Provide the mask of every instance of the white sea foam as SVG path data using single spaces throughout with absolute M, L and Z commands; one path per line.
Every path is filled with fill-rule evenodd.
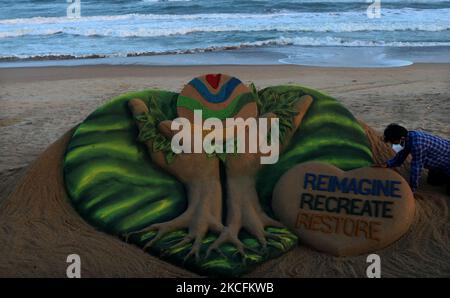
M 416 47 L 439 46 L 450 46 L 450 42 L 388 42 L 380 41 L 358 40 L 351 40 L 329 36 L 327 37 L 316 38 L 310 37 L 305 37 L 285 38 L 283 37 L 275 39 L 271 39 L 263 41 L 242 43 L 242 44 L 235 46 L 238 48 L 245 47 L 258 46 L 277 45 L 281 46 L 286 45 L 309 46 L 335 46 L 358 47 L 375 47 L 379 46 L 386 47 Z
M 378 19 L 368 19 L 364 8 L 360 10 L 328 12 L 293 12 L 290 7 L 271 10 L 266 13 L 257 12 L 253 13 L 217 13 L 221 9 L 210 9 L 215 13 L 183 14 L 135 14 L 92 16 L 83 16 L 79 18 L 55 17 L 43 17 L 0 19 L 0 59 L 50 59 L 104 57 L 180 53 L 191 53 L 250 47 L 278 46 L 293 45 L 302 46 L 379 47 L 417 47 L 450 46 L 450 5 L 442 4 L 448 8 L 430 9 L 407 8 L 393 9 L 382 8 L 382 17 Z M 338 0 L 338 2 L 355 2 L 356 0 Z M 309 2 L 328 2 L 323 0 L 310 0 Z
M 184 50 L 170 49 L 163 51 L 140 51 L 128 52 L 106 53 L 97 53 L 79 54 L 72 52 L 63 53 L 53 52 L 45 54 L 25 55 L 27 54 L 5 55 L 0 55 L 0 60 L 33 59 L 45 60 L 46 59 L 90 58 L 109 57 L 120 57 L 150 55 L 173 54 L 190 54 L 226 50 L 255 47 L 268 46 L 285 46 L 289 45 L 298 46 L 328 46 L 351 47 L 421 47 L 444 46 L 450 46 L 450 42 L 389 42 L 377 41 L 355 40 L 347 40 L 340 38 L 333 37 L 315 38 L 307 37 L 287 38 L 268 39 L 264 41 L 240 43 L 236 44 L 229 44 L 222 46 L 214 46 L 202 48 L 196 48 Z
M 265 31 L 288 32 L 350 32 L 373 31 L 418 31 L 437 32 L 450 30 L 450 9 L 420 10 L 408 9 L 400 10 L 383 10 L 382 18 L 371 20 L 366 17 L 365 12 L 321 13 L 286 13 L 264 14 L 225 14 L 163 15 L 144 15 L 134 14 L 110 16 L 91 16 L 74 19 L 63 17 L 42 17 L 0 20 L 0 38 L 17 37 L 28 35 L 51 35 L 59 33 L 84 36 L 142 37 L 156 37 L 178 35 L 183 35 L 200 32 L 250 32 Z

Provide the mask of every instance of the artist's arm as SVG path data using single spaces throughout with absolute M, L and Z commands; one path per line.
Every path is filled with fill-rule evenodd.
M 410 181 L 410 185 L 413 192 L 417 189 L 422 169 L 424 165 L 425 153 L 425 149 L 421 146 L 413 146 L 413 148 L 411 151 L 412 157 L 411 166 Z
M 399 152 L 391 159 L 386 162 L 386 166 L 389 168 L 397 167 L 401 166 L 409 154 L 411 152 L 405 148 Z

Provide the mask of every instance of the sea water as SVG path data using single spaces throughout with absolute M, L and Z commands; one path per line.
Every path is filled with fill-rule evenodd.
M 408 65 L 414 62 L 450 62 L 450 1 L 434 0 L 381 0 L 380 18 L 370 18 L 366 11 L 374 0 L 305 0 L 301 1 L 287 0 L 174 0 L 170 1 L 142 0 L 113 1 L 101 0 L 81 0 L 80 17 L 67 17 L 68 3 L 64 0 L 0 0 L 0 66 L 5 66 L 25 60 L 58 60 L 78 58 L 97 58 L 89 63 L 128 64 L 278 64 L 282 63 L 327 66 L 359 66 L 376 67 Z M 86 60 L 77 60 L 68 64 L 86 64 Z

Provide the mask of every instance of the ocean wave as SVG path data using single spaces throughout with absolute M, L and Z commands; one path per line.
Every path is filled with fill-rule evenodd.
M 142 0 L 142 2 L 147 3 L 156 3 L 160 2 L 158 3 L 169 2 L 190 2 L 193 0 Z
M 34 35 L 44 36 L 63 33 L 68 35 L 89 36 L 134 37 L 161 37 L 206 32 L 262 32 L 266 31 L 285 32 L 352 32 L 375 31 L 416 31 L 437 32 L 450 30 L 450 9 L 440 9 L 438 13 L 419 13 L 415 10 L 409 10 L 409 14 L 402 12 L 384 10 L 382 18 L 370 20 L 364 13 L 287 13 L 265 14 L 207 14 L 182 16 L 168 15 L 133 15 L 84 17 L 73 19 L 65 17 L 20 19 L 0 20 L 0 38 L 7 38 Z M 317 19 L 321 20 L 319 25 Z
M 267 0 L 246 1 L 236 0 L 167 0 L 163 1 L 151 0 L 110 1 L 98 0 L 83 1 L 81 12 L 83 16 L 133 14 L 131 13 L 163 15 L 174 14 L 182 15 L 223 13 L 242 14 L 240 13 L 259 14 L 281 12 L 347 12 L 351 11 L 355 12 L 364 10 L 371 4 L 363 0 L 283 0 L 279 1 Z M 0 20 L 19 18 L 29 18 L 37 16 L 46 17 L 64 16 L 67 6 L 66 1 L 28 1 L 10 1 L 0 9 Z M 382 0 L 382 9 L 395 9 L 399 10 L 407 8 L 430 10 L 445 8 L 450 8 L 450 1 L 446 0 Z
M 428 24 L 430 25 L 417 24 L 394 26 L 387 25 L 374 27 L 369 25 L 351 24 L 344 24 L 340 27 L 330 24 L 324 24 L 316 28 L 301 26 L 296 27 L 294 26 L 284 27 L 260 26 L 252 28 L 241 28 L 238 26 L 229 26 L 212 28 L 196 27 L 165 29 L 147 29 L 143 28 L 137 29 L 90 29 L 86 30 L 60 29 L 59 28 L 42 30 L 32 29 L 21 29 L 9 32 L 0 32 L 0 38 L 12 38 L 32 35 L 45 36 L 60 34 L 65 34 L 77 36 L 94 37 L 120 37 L 124 38 L 139 37 L 164 37 L 185 35 L 199 33 L 215 33 L 238 32 L 260 32 L 269 31 L 282 33 L 299 32 L 335 32 L 339 33 L 348 32 L 369 32 L 383 31 L 387 32 L 406 31 L 441 32 L 450 30 L 450 25 L 442 25 Z
M 313 17 L 317 19 L 324 17 L 363 17 L 367 19 L 366 10 L 345 12 L 336 11 L 328 12 L 292 12 L 288 10 L 284 10 L 273 13 L 210 13 L 188 14 L 134 14 L 86 16 L 82 16 L 78 18 L 70 18 L 66 16 L 56 17 L 36 17 L 26 18 L 0 19 L 0 25 L 32 25 L 55 24 L 80 24 L 92 22 L 127 21 L 165 21 L 163 20 L 172 21 L 177 20 L 181 21 L 192 20 L 231 20 L 254 19 L 270 19 L 291 18 Z M 424 9 L 402 8 L 404 9 L 382 9 L 382 18 L 378 19 L 383 21 L 383 18 L 395 17 L 400 19 L 406 17 L 404 20 L 410 20 L 414 17 L 419 17 L 419 19 L 425 19 L 428 17 L 433 16 L 447 21 L 450 12 L 450 8 L 445 8 L 428 10 Z
M 322 37 L 318 38 L 314 37 L 303 37 L 285 38 L 283 37 L 275 39 L 271 39 L 263 41 L 243 43 L 235 47 L 237 48 L 246 47 L 276 46 L 292 45 L 301 46 L 333 46 L 356 47 L 422 47 L 445 46 L 450 46 L 450 42 L 388 42 L 382 41 L 360 40 L 353 40 L 329 36 L 327 37 Z
M 450 42 L 418 42 L 414 41 L 404 42 L 394 41 L 396 42 L 391 42 L 371 40 L 353 40 L 335 37 L 312 38 L 310 37 L 300 37 L 296 38 L 284 38 L 276 39 L 272 41 L 274 45 L 287 45 L 310 46 L 334 46 L 357 47 L 423 47 L 446 46 L 450 46 Z
M 361 40 L 349 40 L 341 38 L 331 37 L 316 38 L 308 37 L 286 38 L 279 38 L 253 42 L 247 42 L 235 44 L 229 44 L 221 46 L 214 46 L 202 48 L 195 48 L 179 50 L 175 49 L 160 51 L 141 51 L 123 52 L 110 54 L 100 53 L 83 54 L 65 53 L 55 53 L 31 55 L 0 55 L 0 61 L 35 60 L 56 60 L 79 59 L 105 58 L 128 57 L 162 55 L 187 54 L 192 54 L 212 52 L 235 50 L 250 48 L 273 46 L 326 46 L 349 47 L 423 47 L 450 46 L 450 42 L 389 42 Z

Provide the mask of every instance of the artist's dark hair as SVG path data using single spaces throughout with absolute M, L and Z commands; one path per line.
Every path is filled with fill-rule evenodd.
M 395 123 L 393 123 L 388 125 L 384 131 L 384 141 L 386 142 L 390 142 L 399 140 L 403 137 L 406 137 L 408 133 L 408 130 L 402 126 L 399 125 Z

